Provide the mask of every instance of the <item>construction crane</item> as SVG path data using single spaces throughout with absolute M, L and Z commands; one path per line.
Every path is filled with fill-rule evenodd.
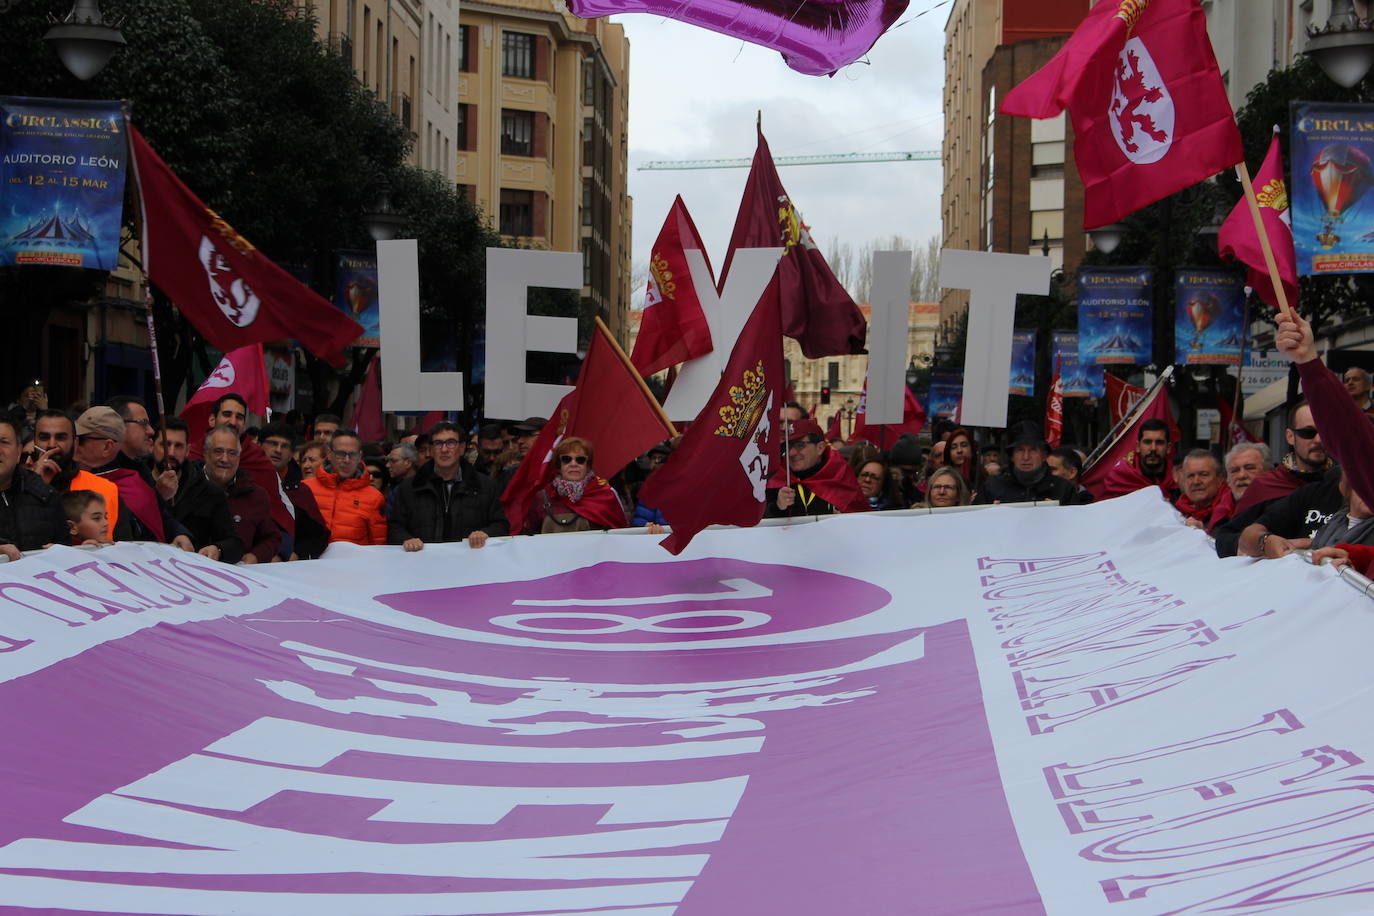
M 782 166 L 936 160 L 942 158 L 939 150 L 903 151 L 775 157 L 773 161 L 778 166 Z M 639 165 L 637 170 L 687 170 L 710 169 L 747 168 L 752 164 L 752 158 L 684 160 L 661 160 L 647 161 Z

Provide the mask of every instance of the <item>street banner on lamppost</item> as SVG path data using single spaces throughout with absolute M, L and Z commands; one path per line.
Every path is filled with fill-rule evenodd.
M 103 101 L 0 97 L 0 223 L 0 265 L 50 265 L 111 271 L 117 267 L 128 147 L 124 116 L 119 101 Z
M 1175 283 L 1176 318 L 1175 323 L 1175 362 L 1182 365 L 1225 365 L 1238 366 L 1243 363 L 1245 331 L 1245 278 L 1233 272 L 1190 268 L 1177 271 Z
M 1368 194 L 1374 183 L 1374 105 L 1296 102 L 1291 105 L 1290 166 L 1291 212 L 1298 273 L 1303 276 L 1374 271 L 1374 195 Z
M 1009 385 L 1009 394 L 1033 397 L 1035 393 L 1035 360 L 1037 332 L 1033 329 L 1016 328 L 1013 332 Z
M 926 413 L 929 418 L 951 419 L 957 415 L 963 393 L 963 371 L 959 369 L 950 369 L 936 368 L 931 370 L 929 388 L 926 407 Z
M 363 332 L 351 345 L 359 347 L 380 347 L 378 280 L 376 253 L 356 251 L 337 252 L 335 275 L 335 305 L 346 314 L 363 326 Z
M 1142 365 L 1152 363 L 1152 306 L 1151 297 L 1153 270 L 1145 267 L 1081 268 L 1078 272 L 1079 362 L 1084 365 Z
M 1060 367 L 1064 397 L 1084 397 L 1101 398 L 1104 394 L 1103 370 L 1093 365 L 1084 365 L 1079 362 L 1078 332 L 1055 330 L 1052 334 L 1052 357 Z

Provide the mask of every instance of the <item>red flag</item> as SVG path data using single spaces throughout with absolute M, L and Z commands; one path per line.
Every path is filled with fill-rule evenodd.
M 1045 424 L 1045 439 L 1052 449 L 1060 446 L 1062 441 L 1063 425 L 1063 385 L 1060 360 L 1056 355 L 1054 375 L 1047 400 L 1047 406 Z
M 1222 441 L 1226 450 L 1242 443 L 1252 443 L 1261 441 L 1253 435 L 1240 419 L 1236 417 L 1234 410 L 1230 401 L 1217 394 L 1217 405 L 1220 416 L 1220 423 L 1224 431 Z
M 1130 384 L 1109 372 L 1104 372 L 1105 392 L 1108 403 L 1111 423 L 1114 428 L 1135 406 L 1146 393 L 1146 389 Z
M 925 411 L 909 388 L 904 388 L 904 400 L 903 419 L 901 423 L 869 425 L 866 420 L 866 406 L 868 379 L 866 375 L 860 398 L 855 411 L 854 427 L 847 441 L 851 443 L 866 441 L 884 448 L 890 447 L 902 435 L 906 433 L 918 435 L 924 427 L 927 419 Z
M 1172 454 L 1168 457 L 1163 481 L 1153 481 L 1145 477 L 1136 464 L 1136 450 L 1139 426 L 1148 419 L 1161 419 L 1168 425 L 1171 448 L 1176 448 L 1180 434 L 1170 406 L 1165 381 L 1165 375 L 1134 406 L 1130 422 L 1105 449 L 1097 451 L 1080 476 L 1080 483 L 1098 499 L 1110 498 L 1158 483 L 1168 496 L 1173 488 L 1172 466 Z
M 1052 60 L 1006 95 L 1001 108 L 1005 114 L 1047 119 L 1067 108 L 1073 123 L 1075 160 L 1084 186 L 1084 228 L 1094 228 L 1119 221 L 1132 212 L 1232 166 L 1244 159 L 1241 140 L 1207 33 L 1205 13 L 1197 0 L 1100 0 Z
M 777 417 L 785 381 L 780 329 L 779 278 L 775 275 L 742 331 L 716 390 L 667 463 L 648 479 L 641 490 L 641 501 L 662 511 L 672 525 L 673 533 L 661 542 L 674 555 L 681 553 L 699 531 L 712 524 L 730 524 L 746 527 L 757 525 L 765 509 L 767 483 L 779 461 L 782 434 Z
M 222 395 L 232 392 L 245 398 L 248 411 L 259 416 L 266 416 L 270 392 L 261 343 L 229 351 L 188 401 L 180 414 L 189 426 L 188 458 L 204 459 L 204 440 L 215 402 Z M 279 476 L 260 446 L 250 438 L 241 442 L 240 466 L 270 497 L 273 520 L 284 532 L 295 535 L 295 510 L 281 483 Z
M 835 277 L 781 183 L 767 143 L 760 129 L 757 148 L 735 223 L 719 284 L 722 291 L 736 250 L 744 248 L 785 248 L 777 269 L 782 333 L 799 341 L 805 358 L 863 353 L 867 331 L 866 322 L 857 305 Z
M 381 400 L 380 358 L 374 357 L 368 367 L 361 390 L 352 410 L 350 425 L 359 435 L 363 441 L 377 442 L 386 439 L 386 431 L 383 419 Z
M 618 347 L 603 324 L 598 320 L 574 389 L 563 398 L 550 421 L 546 423 L 504 491 L 502 501 L 513 534 L 523 527 L 534 495 L 551 481 L 555 470 L 551 460 L 554 448 L 564 437 L 575 436 L 589 440 L 595 449 L 594 469 L 604 476 L 612 476 L 655 444 L 676 435 L 675 430 L 625 354 Z
M 844 438 L 841 419 L 842 415 L 842 411 L 837 409 L 833 414 L 826 432 L 826 441 L 843 440 Z
M 697 250 L 706 258 L 704 245 L 682 199 L 678 195 L 652 248 L 648 281 L 640 328 L 630 359 L 636 370 L 645 378 L 662 370 L 709 353 L 712 345 L 708 324 L 697 295 L 685 251 Z
M 222 395 L 232 392 L 245 398 L 248 411 L 259 416 L 265 416 L 269 403 L 269 388 L 261 343 L 227 352 L 211 373 L 189 399 L 180 414 L 192 431 L 192 438 L 203 436 L 216 400 Z
M 269 340 L 295 338 L 312 352 L 336 365 L 343 363 L 343 348 L 359 336 L 363 328 L 264 256 L 185 186 L 131 124 L 129 134 L 142 210 L 142 266 L 154 283 L 166 293 L 201 335 L 222 352 Z
M 1296 306 L 1298 280 L 1293 236 L 1279 140 L 1276 131 L 1265 159 L 1254 179 L 1253 185 L 1266 235 L 1269 240 L 1281 283 L 1289 305 Z M 1279 300 L 1266 266 L 1261 244 L 1247 200 L 1243 196 L 1223 223 L 1218 235 L 1218 250 L 1223 259 L 1237 259 L 1247 265 L 1247 283 L 1260 299 L 1277 308 Z

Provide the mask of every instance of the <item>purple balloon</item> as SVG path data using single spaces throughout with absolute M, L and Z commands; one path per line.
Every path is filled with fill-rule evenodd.
M 686 0 L 571 0 L 571 11 L 579 17 L 590 18 L 621 13 L 652 13 L 778 50 L 790 68 L 808 75 L 832 74 L 863 56 L 906 9 L 908 0 Z

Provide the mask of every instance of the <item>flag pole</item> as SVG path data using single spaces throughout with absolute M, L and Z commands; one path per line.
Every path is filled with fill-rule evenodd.
M 1293 317 L 1279 273 L 1269 238 L 1264 226 L 1259 204 L 1254 192 L 1250 175 L 1246 163 L 1242 160 L 1236 167 L 1236 172 L 1241 182 L 1261 247 L 1269 277 L 1277 299 L 1279 312 L 1287 319 Z
M 635 369 L 630 359 L 615 339 L 599 316 L 594 316 L 594 322 L 597 329 L 602 334 L 617 356 L 635 380 L 643 393 L 670 434 L 668 438 L 675 438 L 678 434 L 677 430 L 637 369 Z
M 1153 401 L 1159 390 L 1172 375 L 1175 367 L 1171 364 L 1166 366 L 1155 384 L 1140 400 L 1109 432 L 1083 463 L 1083 472 L 1089 470 L 1100 457 L 1104 453 L 1119 440 L 1120 431 L 1134 423 Z
M 148 333 L 158 416 L 158 434 L 165 453 L 166 447 L 166 408 L 154 316 L 154 305 L 150 278 L 141 263 L 140 268 L 143 275 L 145 298 L 145 319 Z M 144 209 L 143 204 L 143 190 L 135 167 L 134 172 L 134 184 L 137 190 L 139 204 L 135 212 L 138 226 L 142 259 L 146 262 L 147 252 Z M 121 100 L 121 108 L 127 125 L 130 121 L 131 110 L 129 100 Z M 126 128 L 125 134 L 129 160 L 133 162 L 132 143 Z

